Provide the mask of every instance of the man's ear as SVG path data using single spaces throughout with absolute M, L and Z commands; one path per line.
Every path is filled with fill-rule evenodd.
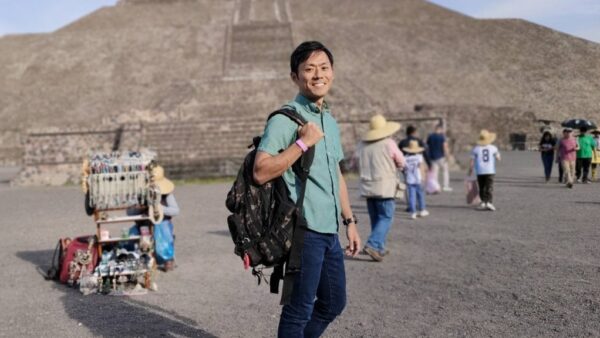
M 296 82 L 298 78 L 297 74 L 294 72 L 290 72 L 290 76 L 293 81 Z

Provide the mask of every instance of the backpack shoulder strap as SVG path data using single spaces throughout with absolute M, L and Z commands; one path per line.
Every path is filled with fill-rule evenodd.
M 300 126 L 302 126 L 307 123 L 307 120 L 301 115 L 290 107 L 282 107 L 282 108 L 275 111 L 271 113 L 267 119 L 267 121 L 273 117 L 280 114 L 286 116 Z
M 297 205 L 300 210 L 302 209 L 305 192 L 305 188 L 311 166 L 314 158 L 315 148 L 316 147 L 312 146 L 299 158 L 292 166 L 293 171 L 303 184 L 297 198 Z M 285 106 L 280 109 L 273 112 L 268 117 L 267 121 L 274 116 L 279 114 L 287 116 L 289 118 L 300 126 L 306 125 L 307 121 L 302 115 L 290 107 Z
M 283 285 L 281 301 L 282 305 L 289 304 L 293 288 L 294 275 L 300 270 L 301 260 L 301 255 L 304 239 L 304 235 L 308 225 L 303 217 L 297 217 L 292 236 L 292 246 L 287 260 L 285 266 L 285 274 L 283 265 L 276 265 L 270 281 L 272 293 L 278 293 L 279 280 L 283 279 Z M 292 166 L 293 171 L 300 180 L 302 184 L 298 194 L 296 204 L 298 212 L 302 211 L 306 188 L 306 184 L 311 166 L 314 158 L 315 147 L 313 145 Z M 269 119 L 278 114 L 285 115 L 300 126 L 306 125 L 307 120 L 297 112 L 289 107 L 285 107 L 270 114 Z

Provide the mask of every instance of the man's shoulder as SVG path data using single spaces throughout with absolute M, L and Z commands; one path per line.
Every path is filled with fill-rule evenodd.
M 297 125 L 294 121 L 287 116 L 283 114 L 276 114 L 269 119 L 267 123 L 268 128 L 281 128 L 288 129 L 295 128 Z
M 290 111 L 301 116 L 305 119 L 301 112 L 295 106 L 291 104 L 294 101 L 290 101 L 271 113 L 268 123 L 270 124 L 272 123 L 283 126 L 287 125 L 292 127 L 298 124 L 285 114 L 284 111 Z

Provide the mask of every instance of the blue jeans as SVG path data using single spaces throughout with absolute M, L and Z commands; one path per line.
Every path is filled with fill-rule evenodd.
M 327 327 L 344 309 L 346 302 L 346 283 L 343 252 L 337 234 L 323 234 L 307 230 L 305 234 L 301 260 L 301 269 L 295 277 L 290 303 L 283 306 L 278 329 L 278 337 L 283 338 L 312 337 L 320 337 Z
M 419 184 L 407 184 L 409 212 L 414 214 L 417 210 L 420 211 L 425 210 L 426 207 L 424 194 L 422 186 Z M 418 209 L 415 207 L 418 202 Z
M 386 237 L 390 229 L 393 219 L 396 204 L 393 198 L 382 199 L 372 198 L 367 198 L 367 206 L 371 224 L 371 233 L 366 243 L 366 245 L 380 252 L 384 252 L 385 250 Z
M 549 179 L 551 176 L 554 158 L 554 153 L 552 152 L 542 152 L 541 154 L 541 158 L 543 163 L 545 176 L 546 179 Z

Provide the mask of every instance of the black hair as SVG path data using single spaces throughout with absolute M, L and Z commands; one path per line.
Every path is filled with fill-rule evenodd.
M 415 126 L 411 125 L 408 125 L 406 129 L 406 134 L 409 135 L 413 134 L 417 130 Z
M 587 132 L 588 128 L 587 130 L 587 127 L 583 126 L 585 127 L 580 127 L 580 132 L 584 133 Z
M 292 73 L 298 74 L 298 66 L 305 61 L 310 57 L 313 52 L 321 51 L 325 53 L 329 60 L 332 67 L 333 67 L 334 62 L 332 53 L 321 43 L 317 41 L 305 41 L 296 48 L 291 55 L 290 60 L 290 69 Z

